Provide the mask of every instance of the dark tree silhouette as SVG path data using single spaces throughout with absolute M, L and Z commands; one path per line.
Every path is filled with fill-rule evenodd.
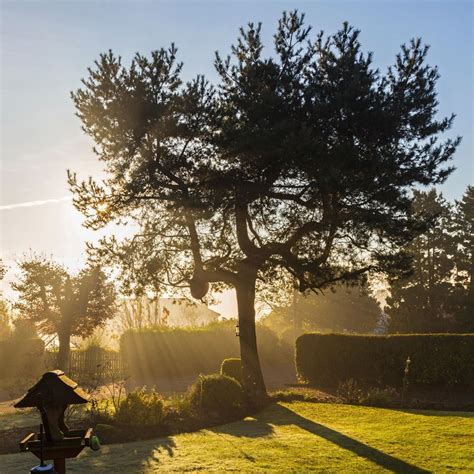
M 371 67 L 372 55 L 362 53 L 357 31 L 345 24 L 340 32 L 326 38 L 322 33 L 312 37 L 301 16 L 295 12 L 283 15 L 274 38 L 275 55 L 263 58 L 259 25 L 248 24 L 228 58 L 215 57 L 220 81 L 216 90 L 201 77 L 184 85 L 180 81 L 181 64 L 176 61 L 176 48 L 156 51 L 148 58 L 138 54 L 127 69 L 113 53 L 102 54 L 82 86 L 72 97 L 85 131 L 92 137 L 107 174 L 105 182 L 81 181 L 71 172 L 68 176 L 76 207 L 85 215 L 87 227 L 100 228 L 111 222 L 134 224 L 137 233 L 129 240 L 106 239 L 91 253 L 103 263 L 118 263 L 122 266 L 125 290 L 144 291 L 170 284 L 178 287 L 189 285 L 194 298 L 204 298 L 211 283 L 214 288 L 235 287 L 237 295 L 244 388 L 254 402 L 266 396 L 256 345 L 254 304 L 257 278 L 270 283 L 281 268 L 293 275 L 300 290 L 320 288 L 342 280 L 354 279 L 368 271 L 389 271 L 400 267 L 405 260 L 398 247 L 412 237 L 419 224 L 410 212 L 412 185 L 443 182 L 451 170 L 442 166 L 452 157 L 459 139 L 438 142 L 438 136 L 450 128 L 454 117 L 436 120 L 436 69 L 424 64 L 428 49 L 418 39 L 403 47 L 394 65 L 383 75 Z
M 454 257 L 456 268 L 456 290 L 458 312 L 459 330 L 467 332 L 474 332 L 474 186 L 468 186 L 461 200 L 456 202 L 454 215 L 453 232 L 457 248 Z
M 71 336 L 77 336 L 86 337 L 92 334 L 95 328 L 104 324 L 106 320 L 114 316 L 115 312 L 115 290 L 112 284 L 107 281 L 106 276 L 99 268 L 85 268 L 76 275 L 71 275 L 60 265 L 44 258 L 35 256 L 20 263 L 20 277 L 18 281 L 12 284 L 12 288 L 19 292 L 19 297 L 14 306 L 18 311 L 22 320 L 28 320 L 34 323 L 41 334 L 57 334 L 59 343 L 58 367 L 63 370 L 68 370 Z
M 452 282 L 455 265 L 453 257 L 456 253 L 456 246 L 451 231 L 452 223 L 451 219 L 452 211 L 452 206 L 448 204 L 440 193 L 433 189 L 428 192 L 415 191 L 414 196 L 413 209 L 416 214 L 423 216 L 432 220 L 432 224 L 428 230 L 414 239 L 405 248 L 412 258 L 413 273 L 407 278 L 394 278 L 391 282 L 390 291 L 391 295 L 387 300 L 386 312 L 390 318 L 389 332 L 404 333 L 445 332 L 456 328 L 452 324 L 455 287 Z
M 473 187 L 469 186 L 462 198 L 454 206 L 445 201 L 442 195 L 434 190 L 427 192 L 415 192 L 414 213 L 420 213 L 432 219 L 431 227 L 408 244 L 405 248 L 413 260 L 413 273 L 407 278 L 394 278 L 391 282 L 391 295 L 388 299 L 387 313 L 391 318 L 389 328 L 391 332 L 469 332 L 474 328 L 473 305 L 473 258 L 474 198 Z

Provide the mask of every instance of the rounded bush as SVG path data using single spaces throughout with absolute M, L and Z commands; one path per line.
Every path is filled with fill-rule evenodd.
M 142 425 L 154 426 L 162 423 L 164 416 L 164 403 L 162 397 L 154 390 L 148 392 L 143 388 L 130 392 L 120 404 L 115 417 L 116 421 L 122 424 L 137 425 Z
M 240 358 L 228 358 L 223 360 L 221 367 L 221 372 L 220 370 L 221 375 L 225 375 L 232 378 L 236 380 L 242 385 L 242 363 Z
M 190 389 L 189 396 L 190 403 L 193 408 L 202 414 L 226 416 L 235 414 L 242 408 L 243 402 L 243 391 L 241 386 L 235 379 L 225 375 L 214 374 L 216 375 L 201 375 Z

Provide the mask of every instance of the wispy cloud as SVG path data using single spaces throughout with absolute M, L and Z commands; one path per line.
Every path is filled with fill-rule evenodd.
M 55 199 L 39 200 L 13 204 L 5 205 L 0 205 L 0 211 L 17 209 L 18 208 L 34 207 L 48 204 L 55 203 L 63 202 L 72 200 L 72 196 L 65 196 L 60 198 Z

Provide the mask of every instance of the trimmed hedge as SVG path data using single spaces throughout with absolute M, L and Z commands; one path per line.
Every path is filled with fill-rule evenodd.
M 301 335 L 296 342 L 296 366 L 299 379 L 319 386 L 335 386 L 339 383 L 351 379 L 367 385 L 385 385 L 397 387 L 402 384 L 406 360 L 409 356 L 411 360 L 408 377 L 410 385 L 448 387 L 474 387 L 474 334 L 424 334 L 379 336 L 369 335 L 313 334 Z
M 128 331 L 123 334 L 120 340 L 120 349 L 124 363 L 130 375 L 141 378 L 169 379 L 170 380 L 219 372 L 223 359 L 240 357 L 239 339 L 235 334 L 235 321 L 213 324 L 206 327 L 193 329 L 179 328 L 162 329 L 158 328 L 139 331 Z M 276 334 L 268 328 L 257 324 L 257 337 L 261 364 L 265 367 L 275 367 L 291 363 L 293 356 L 293 348 L 285 344 L 281 344 Z

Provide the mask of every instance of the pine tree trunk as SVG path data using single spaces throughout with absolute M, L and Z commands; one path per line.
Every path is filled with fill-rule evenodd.
M 57 362 L 58 368 L 62 371 L 67 372 L 69 368 L 70 342 L 70 331 L 64 329 L 59 331 L 58 335 L 59 343 L 59 348 Z
M 240 349 L 243 372 L 243 376 L 242 381 L 244 390 L 249 402 L 257 406 L 265 402 L 267 398 L 267 393 L 260 364 L 257 346 L 255 319 L 255 290 L 256 280 L 243 278 L 236 286 L 240 340 Z

